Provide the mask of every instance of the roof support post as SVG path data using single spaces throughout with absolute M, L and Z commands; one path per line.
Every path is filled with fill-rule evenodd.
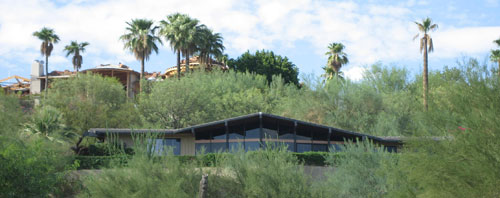
M 260 136 L 259 134 L 260 138 L 259 136 L 260 143 L 259 148 L 263 148 L 263 129 L 262 116 L 262 112 L 259 112 L 259 132 Z
M 225 123 L 225 127 L 226 141 L 226 151 L 229 151 L 229 133 L 228 122 L 226 119 Z
M 332 134 L 332 128 L 328 128 L 329 132 L 328 133 L 328 147 L 327 145 L 328 149 L 326 150 L 330 151 L 331 143 L 330 138 L 331 140 Z
M 296 141 L 297 139 L 296 135 L 297 137 L 296 133 L 297 129 L 296 131 L 297 127 L 297 121 L 294 121 L 294 127 L 293 131 L 294 135 L 294 152 L 297 152 L 297 145 Z

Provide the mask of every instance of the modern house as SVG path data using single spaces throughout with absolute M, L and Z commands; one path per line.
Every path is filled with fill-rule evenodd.
M 127 147 L 131 147 L 134 143 L 133 138 L 134 134 L 143 134 L 147 133 L 156 134 L 155 139 L 157 151 L 166 146 L 171 146 L 175 155 L 194 155 L 203 149 L 206 152 L 230 151 L 235 149 L 242 148 L 248 151 L 255 150 L 263 147 L 267 144 L 282 144 L 286 145 L 289 151 L 297 152 L 318 151 L 328 151 L 332 149 L 339 149 L 341 144 L 348 140 L 355 142 L 370 140 L 385 147 L 389 151 L 396 152 L 402 145 L 401 140 L 393 139 L 386 139 L 374 136 L 349 131 L 327 126 L 312 123 L 264 113 L 255 113 L 247 115 L 193 126 L 180 129 L 113 129 L 95 128 L 91 129 L 83 135 L 87 137 L 95 137 L 105 142 L 110 134 L 118 138 Z

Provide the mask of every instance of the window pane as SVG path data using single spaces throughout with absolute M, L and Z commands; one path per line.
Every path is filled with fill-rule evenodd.
M 312 140 L 312 134 L 309 128 L 307 128 L 301 125 L 298 125 L 297 128 L 297 140 Z
M 343 145 L 339 144 L 330 144 L 330 148 L 329 146 L 330 152 L 337 152 L 342 151 Z
M 293 140 L 294 138 L 294 134 L 293 130 L 294 126 L 290 125 L 286 125 L 285 123 L 280 122 L 279 125 L 279 139 L 285 140 Z
M 244 130 L 244 125 L 242 124 L 238 124 L 240 125 L 229 126 L 229 139 L 231 140 L 244 139 L 245 135 Z
M 276 120 L 270 119 L 263 119 L 263 134 L 262 138 L 265 139 L 263 138 L 273 139 L 277 139 L 278 137 L 278 131 L 277 133 L 278 128 L 278 124 Z
M 164 155 L 169 154 L 166 152 L 169 152 L 168 149 L 172 149 L 172 154 L 176 155 L 180 155 L 180 139 L 176 139 L 168 138 L 166 139 L 155 139 L 154 142 L 154 146 L 152 149 L 153 153 L 154 153 L 157 155 Z
M 260 142 L 245 142 L 245 151 L 249 151 L 258 150 L 260 147 Z
M 229 151 L 232 152 L 236 152 L 240 150 L 238 149 L 240 149 L 244 150 L 245 146 L 244 148 L 244 142 L 229 142 Z
M 252 122 L 250 123 L 246 123 L 245 127 L 246 131 L 245 139 L 260 139 L 260 132 L 259 123 L 257 122 Z
M 197 154 L 201 154 L 201 152 L 203 147 L 205 153 L 210 153 L 211 151 L 210 147 L 210 143 L 197 143 L 195 144 L 196 152 Z
M 211 152 L 215 153 L 216 152 L 225 152 L 226 150 L 226 143 L 212 143 L 212 145 Z
M 328 148 L 328 145 L 326 144 L 313 144 L 312 147 L 312 151 L 316 151 L 327 152 Z
M 278 137 L 278 132 L 275 130 L 264 128 L 263 129 L 263 139 L 277 139 Z
M 297 152 L 299 153 L 311 151 L 311 144 L 309 144 L 297 143 Z
M 218 128 L 217 128 L 213 130 L 211 130 L 212 134 L 212 140 L 226 140 L 226 136 L 225 127 L 220 127 Z
M 328 130 L 326 129 L 320 129 L 322 130 L 317 130 L 313 132 L 313 140 L 324 141 L 328 142 Z

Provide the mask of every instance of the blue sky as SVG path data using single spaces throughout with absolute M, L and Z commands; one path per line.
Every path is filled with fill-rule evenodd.
M 54 29 L 62 40 L 55 46 L 53 53 L 49 60 L 49 70 L 72 70 L 70 59 L 64 56 L 63 49 L 71 40 L 86 41 L 90 43 L 84 56 L 83 69 L 95 67 L 100 64 L 117 64 L 121 62 L 139 71 L 140 64 L 131 54 L 123 49 L 123 44 L 117 39 L 124 33 L 126 22 L 134 18 L 146 18 L 158 21 L 175 12 L 186 13 L 198 19 L 204 24 L 223 35 L 227 53 L 230 57 L 235 58 L 248 50 L 253 51 L 261 49 L 271 50 L 280 55 L 286 56 L 298 67 L 301 74 L 321 74 L 327 58 L 324 54 L 330 42 L 343 42 L 351 63 L 341 68 L 350 79 L 359 79 L 364 69 L 377 62 L 387 65 L 407 68 L 414 74 L 420 72 L 422 63 L 417 41 L 411 40 L 418 31 L 413 21 L 418 21 L 427 16 L 439 25 L 439 29 L 431 34 L 434 40 L 435 50 L 429 57 L 431 70 L 441 70 L 445 65 L 454 66 L 457 59 L 466 56 L 474 57 L 482 61 L 487 59 L 489 51 L 495 47 L 492 41 L 500 37 L 500 0 L 456 1 L 412 1 L 325 1 L 303 0 L 266 0 L 244 1 L 229 0 L 207 1 L 166 0 L 162 1 L 148 0 L 136 1 L 132 0 L 110 1 L 86 0 L 58 0 L 54 1 L 40 0 L 0 0 L 0 73 L 0 79 L 13 75 L 29 77 L 32 60 L 43 59 L 39 52 L 40 41 L 33 37 L 32 33 L 46 26 Z M 158 55 L 154 54 L 146 64 L 146 72 L 163 71 L 167 68 L 175 65 L 175 56 L 168 45 L 162 46 Z

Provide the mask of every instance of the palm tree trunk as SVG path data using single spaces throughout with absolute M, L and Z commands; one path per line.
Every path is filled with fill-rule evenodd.
M 46 77 L 45 78 L 45 95 L 44 97 L 45 99 L 48 93 L 48 74 L 49 76 L 48 67 L 48 55 L 46 55 L 45 68 Z
M 424 65 L 423 72 L 423 102 L 425 111 L 429 110 L 428 109 L 428 103 L 427 99 L 428 95 L 428 61 L 427 42 L 427 35 L 425 35 L 424 38 L 424 44 L 423 63 L 423 67 Z
M 181 68 L 180 65 L 181 54 L 180 56 L 181 53 L 179 48 L 177 51 L 177 76 L 180 81 Z
M 144 62 L 145 62 L 144 58 L 145 60 L 144 55 L 141 59 L 141 69 L 140 80 L 139 84 L 140 82 L 139 86 L 140 84 L 140 89 L 139 91 L 141 94 L 142 90 L 142 83 L 144 76 Z M 145 54 L 143 51 L 143 55 Z
M 189 52 L 187 49 L 185 53 L 186 61 L 186 72 L 189 72 L 190 71 L 189 64 Z

